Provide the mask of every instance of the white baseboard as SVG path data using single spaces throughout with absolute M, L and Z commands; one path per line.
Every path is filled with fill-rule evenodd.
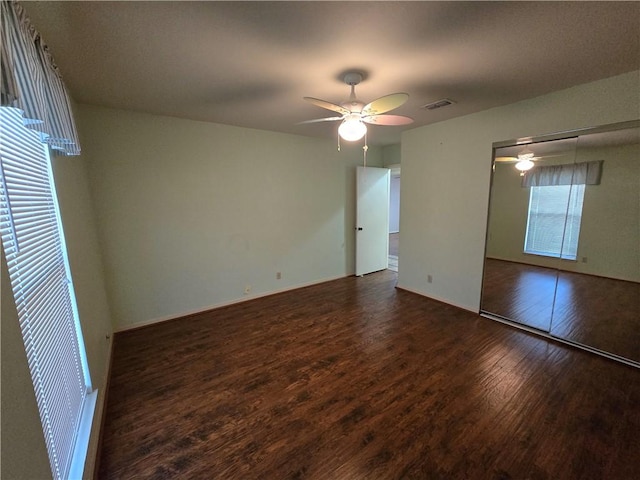
M 340 279 L 353 275 L 351 274 L 346 274 L 340 276 L 332 277 L 287 287 L 280 289 L 242 297 L 229 301 L 216 304 L 198 309 L 164 317 L 138 322 L 128 325 L 115 328 L 114 333 L 122 332 L 139 328 L 180 318 L 195 315 L 220 308 L 261 298 L 281 293 Z
M 442 298 L 416 290 L 408 288 L 398 284 L 396 288 L 410 292 L 424 297 L 462 309 L 473 313 L 478 314 L 480 310 L 479 305 L 476 307 L 471 307 L 467 305 L 457 304 L 447 299 Z

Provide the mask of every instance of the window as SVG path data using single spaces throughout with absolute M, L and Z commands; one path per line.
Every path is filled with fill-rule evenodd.
M 91 388 L 84 348 L 59 215 L 48 150 L 41 133 L 25 128 L 21 109 L 1 107 L 0 115 L 0 229 L 23 338 L 53 475 L 55 479 L 77 478 L 82 471 L 86 449 L 85 441 L 86 417 L 91 418 L 95 395 L 88 396 Z
M 530 195 L 528 217 L 524 249 L 526 253 L 572 260 L 576 260 L 585 186 L 584 184 L 576 185 L 535 186 L 530 188 Z

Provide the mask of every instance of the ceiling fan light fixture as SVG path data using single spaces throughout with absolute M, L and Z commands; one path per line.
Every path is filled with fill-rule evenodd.
M 523 173 L 529 170 L 534 166 L 534 162 L 527 158 L 523 159 L 521 159 L 517 164 L 516 162 L 515 168 Z
M 362 121 L 359 115 L 355 114 L 351 114 L 346 117 L 339 127 L 338 132 L 341 138 L 347 141 L 355 141 L 359 140 L 363 138 L 367 130 L 366 125 Z

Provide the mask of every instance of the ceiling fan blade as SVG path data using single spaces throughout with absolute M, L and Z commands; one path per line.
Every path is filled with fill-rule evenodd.
M 507 157 L 504 156 L 500 157 L 495 157 L 495 161 L 497 162 L 508 163 L 515 163 L 519 161 L 520 160 L 516 157 Z
M 362 111 L 362 115 L 368 116 L 381 114 L 397 108 L 405 103 L 408 99 L 409 95 L 405 93 L 395 93 L 381 97 L 371 102 L 364 107 Z
M 535 154 L 534 159 L 542 159 L 547 158 L 560 157 L 570 155 L 574 152 L 564 152 L 566 153 L 550 154 L 546 154 L 536 155 Z
M 303 124 L 316 123 L 321 122 L 336 121 L 341 120 L 344 118 L 342 117 L 328 117 L 326 118 L 322 118 L 309 120 L 303 121 L 297 123 L 298 125 Z
M 339 105 L 335 104 L 322 100 L 311 97 L 303 97 L 304 100 L 309 102 L 315 105 L 344 115 L 350 113 L 349 110 Z
M 409 117 L 398 115 L 374 115 L 370 116 L 365 116 L 361 118 L 366 123 L 380 125 L 386 125 L 390 126 L 397 125 L 407 125 L 413 123 L 413 119 Z

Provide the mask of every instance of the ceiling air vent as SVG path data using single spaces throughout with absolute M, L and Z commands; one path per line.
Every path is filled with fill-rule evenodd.
M 439 100 L 422 106 L 421 108 L 428 110 L 433 110 L 437 109 L 454 104 L 455 102 L 449 99 L 444 98 L 446 99 Z

